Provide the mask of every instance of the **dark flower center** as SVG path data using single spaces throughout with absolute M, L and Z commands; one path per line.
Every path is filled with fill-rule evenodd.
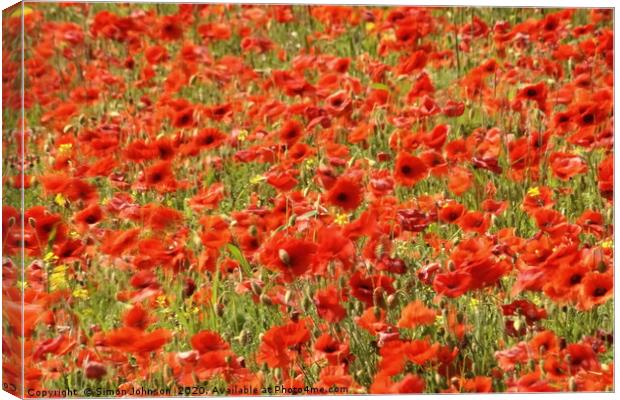
M 332 353 L 338 350 L 338 348 L 336 344 L 331 343 L 322 350 L 326 353 Z
M 573 274 L 570 279 L 570 283 L 571 285 L 575 285 L 580 283 L 582 279 L 582 276 L 577 274 Z
M 599 287 L 594 290 L 593 295 L 596 297 L 600 297 L 604 296 L 607 292 L 607 289 L 606 289 L 602 287 Z

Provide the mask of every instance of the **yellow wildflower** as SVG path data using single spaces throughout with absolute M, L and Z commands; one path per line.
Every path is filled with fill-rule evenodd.
M 57 256 L 52 252 L 48 252 L 44 257 L 44 261 L 46 262 L 50 262 L 58 260 L 58 256 Z
M 261 175 L 255 175 L 250 179 L 250 183 L 253 184 L 257 184 L 264 180 L 265 178 Z
M 69 268 L 65 265 L 60 265 L 53 268 L 52 272 L 49 277 L 50 290 L 54 291 L 60 289 L 67 287 L 66 270 Z
M 237 139 L 239 142 L 243 142 L 247 139 L 248 135 L 248 131 L 244 129 L 243 129 L 239 131 L 237 135 Z
M 57 193 L 54 199 L 54 202 L 61 207 L 65 206 L 66 202 L 66 200 L 62 194 L 61 193 Z
M 530 196 L 538 196 L 541 194 L 540 191 L 539 187 L 533 187 L 529 189 L 528 188 L 527 195 Z
M 81 288 L 76 288 L 72 293 L 73 297 L 75 298 L 82 299 L 84 300 L 89 298 L 89 293 L 87 289 L 83 288 L 79 287 Z
M 72 143 L 64 143 L 66 144 L 61 144 L 59 147 L 59 151 L 61 154 L 65 154 L 71 151 L 73 146 Z
M 347 223 L 348 223 L 349 218 L 348 214 L 344 214 L 337 214 L 334 222 L 339 225 L 344 225 Z

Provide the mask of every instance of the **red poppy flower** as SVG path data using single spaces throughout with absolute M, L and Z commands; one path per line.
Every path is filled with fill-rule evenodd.
M 351 288 L 351 294 L 359 300 L 366 304 L 369 307 L 375 304 L 375 296 L 379 294 L 381 295 L 385 294 L 388 295 L 396 291 L 392 285 L 393 279 L 385 275 L 378 274 L 369 276 L 364 275 L 361 271 L 356 271 L 351 277 L 349 281 Z
M 164 40 L 176 40 L 180 39 L 183 35 L 182 22 L 178 16 L 165 16 L 161 18 L 160 29 L 160 37 Z
M 536 102 L 541 110 L 546 110 L 546 106 L 545 104 L 548 93 L 547 85 L 543 82 L 539 82 L 541 83 L 529 85 L 524 87 L 517 92 L 517 98 L 524 100 L 530 100 Z
M 194 144 L 198 147 L 205 150 L 216 148 L 222 144 L 228 137 L 223 133 L 217 129 L 213 128 L 206 128 L 198 132 L 194 139 Z
M 171 334 L 167 330 L 162 328 L 146 333 L 138 329 L 130 327 L 123 327 L 105 334 L 104 339 L 104 345 L 108 347 L 112 347 L 125 352 L 141 354 L 148 353 L 160 350 L 171 338 Z
M 403 186 L 413 186 L 418 182 L 425 178 L 428 174 L 428 169 L 425 163 L 419 158 L 411 155 L 405 152 L 402 152 L 397 155 L 394 172 L 394 179 Z
M 320 354 L 324 355 L 325 357 L 331 365 L 339 365 L 344 362 L 349 356 L 349 345 L 346 343 L 342 343 L 335 339 L 327 333 L 324 333 L 316 339 L 314 349 Z
M 176 128 L 189 128 L 194 126 L 194 107 L 187 107 L 181 110 L 180 110 L 174 114 L 172 121 L 172 125 Z
M 284 142 L 290 147 L 302 138 L 304 134 L 304 129 L 300 122 L 293 120 L 287 120 L 282 126 L 279 131 L 278 135 L 280 139 Z
M 146 329 L 151 321 L 147 312 L 140 304 L 136 304 L 123 315 L 123 322 L 125 326 L 135 328 L 142 330 Z
M 466 192 L 471 187 L 473 180 L 473 176 L 471 172 L 467 169 L 459 166 L 455 166 L 451 168 L 450 173 L 448 177 L 448 187 L 451 192 L 458 196 L 459 196 Z
M 306 320 L 301 320 L 298 322 L 293 322 L 271 328 L 264 334 L 260 344 L 257 357 L 257 361 L 266 363 L 271 368 L 287 368 L 296 358 L 300 350 L 300 346 L 310 340 L 310 333 L 306 326 Z
M 437 316 L 437 312 L 434 310 L 425 306 L 421 301 L 417 300 L 410 303 L 401 310 L 401 317 L 398 323 L 398 327 L 403 328 L 414 328 L 421 325 L 428 325 L 433 323 Z
M 336 181 L 326 195 L 328 203 L 341 208 L 346 211 L 350 211 L 354 210 L 359 206 L 363 199 L 363 193 L 362 188 L 358 180 L 350 176 L 341 176 Z
M 568 180 L 576 175 L 586 173 L 588 169 L 587 165 L 581 157 L 567 153 L 555 152 L 550 156 L 549 160 L 553 174 L 562 180 Z
M 320 317 L 331 323 L 335 323 L 341 321 L 346 315 L 346 311 L 342 304 L 345 299 L 339 292 L 337 288 L 333 286 L 329 286 L 326 288 L 318 291 L 315 295 L 314 302 L 317 308 L 317 312 Z
M 213 351 L 218 351 L 227 350 L 231 347 L 229 345 L 218 333 L 204 330 L 206 331 L 201 331 L 192 336 L 190 341 L 193 349 L 197 350 L 201 354 Z
M 315 256 L 317 249 L 317 245 L 311 242 L 305 240 L 287 237 L 283 234 L 277 234 L 269 242 L 265 244 L 261 254 L 261 260 L 268 268 L 281 273 L 283 278 L 288 281 L 292 281 L 296 277 L 303 275 L 311 269 L 312 264 L 316 261 Z
M 583 279 L 582 291 L 579 297 L 578 308 L 585 310 L 589 310 L 599 305 L 606 303 L 613 295 L 613 275 L 609 273 L 589 272 Z
M 433 282 L 433 288 L 438 294 L 450 297 L 459 297 L 470 289 L 472 281 L 471 275 L 468 273 L 460 271 L 455 271 L 453 272 L 446 272 L 437 274 Z
M 484 213 L 477 211 L 469 211 L 462 216 L 457 222 L 460 227 L 466 232 L 475 232 L 479 234 L 483 234 L 489 229 L 490 225 L 490 219 L 488 215 Z

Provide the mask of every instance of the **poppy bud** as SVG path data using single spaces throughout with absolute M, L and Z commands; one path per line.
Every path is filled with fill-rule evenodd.
M 188 278 L 185 280 L 183 292 L 184 297 L 190 297 L 194 293 L 196 289 L 196 285 L 194 281 L 190 278 Z
M 259 299 L 261 303 L 265 304 L 266 305 L 272 305 L 273 303 L 269 297 L 265 294 L 261 294 Z
M 440 374 L 439 373 L 435 373 L 434 377 L 435 383 L 439 386 L 441 386 L 442 382 L 442 378 Z
M 280 259 L 285 265 L 289 266 L 291 261 L 290 258 L 290 257 L 287 251 L 283 249 L 279 249 L 278 254 Z
M 36 228 L 36 220 L 34 218 L 30 217 L 28 220 L 29 225 L 33 228 Z
M 294 214 L 289 218 L 288 225 L 290 226 L 294 226 L 297 218 L 296 214 Z
M 536 366 L 536 361 L 534 359 L 530 358 L 528 361 L 528 367 L 530 370 L 534 370 Z
M 287 304 L 291 301 L 291 298 L 293 294 L 291 290 L 287 290 L 284 297 L 284 303 Z
M 249 332 L 245 329 L 243 329 L 240 333 L 238 337 L 237 337 L 240 344 L 243 345 L 247 345 L 250 337 Z
M 385 152 L 379 152 L 377 155 L 377 160 L 380 162 L 386 162 L 390 160 L 392 158 L 390 154 Z
M 598 264 L 598 270 L 601 274 L 602 273 L 606 272 L 608 268 L 604 261 L 600 261 Z
M 495 379 L 499 380 L 503 378 L 503 372 L 500 368 L 494 367 L 491 371 L 491 376 Z
M 104 365 L 98 362 L 91 361 L 87 361 L 84 367 L 84 371 L 86 378 L 91 379 L 100 379 L 105 376 L 107 371 Z
M 460 383 L 459 378 L 455 377 L 452 377 L 450 381 L 451 386 L 457 388 L 461 385 L 458 384 Z
M 397 297 L 396 293 L 392 293 L 394 294 L 390 294 L 387 298 L 387 304 L 388 308 L 392 308 L 396 303 L 397 301 Z
M 303 309 L 305 312 L 309 312 L 311 309 L 313 302 L 311 298 L 306 296 L 303 298 L 302 305 Z
M 250 287 L 252 291 L 256 296 L 260 296 L 262 292 L 262 288 L 255 282 L 257 281 L 252 280 L 250 283 Z
M 225 310 L 224 304 L 220 303 L 219 302 L 216 306 L 216 314 L 218 317 L 222 317 L 224 314 L 224 308 Z
M 571 376 L 568 381 L 568 385 L 569 391 L 571 391 L 573 392 L 577 390 L 576 382 L 574 377 L 572 376 Z
M 373 301 L 376 306 L 382 308 L 386 308 L 387 305 L 385 299 L 384 294 L 384 290 L 382 287 L 378 287 L 374 289 L 373 294 Z
M 378 307 L 374 307 L 373 310 L 374 315 L 377 320 L 379 320 L 381 316 L 381 309 Z

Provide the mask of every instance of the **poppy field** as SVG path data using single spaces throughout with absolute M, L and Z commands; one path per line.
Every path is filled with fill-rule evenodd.
M 3 389 L 23 397 L 172 396 L 212 395 L 614 391 L 613 234 L 613 15 L 611 9 L 478 8 L 204 4 L 30 3 L 3 11 L 3 192 L 2 199 Z

